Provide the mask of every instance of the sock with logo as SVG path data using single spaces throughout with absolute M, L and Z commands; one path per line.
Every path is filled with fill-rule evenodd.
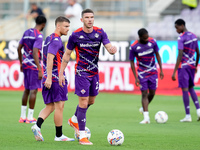
M 87 108 L 82 108 L 80 107 L 78 108 L 77 117 L 79 127 L 79 131 L 85 131 L 86 120 L 86 116 Z

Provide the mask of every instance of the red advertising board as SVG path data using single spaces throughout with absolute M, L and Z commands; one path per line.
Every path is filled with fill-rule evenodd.
M 100 80 L 99 87 L 100 91 L 109 92 L 125 93 L 140 94 L 140 92 L 139 87 L 135 86 L 134 76 L 133 75 L 130 66 L 129 62 L 99 62 L 99 68 Z M 23 73 L 20 72 L 19 61 L 4 61 L 0 60 L 0 90 L 22 90 L 24 89 L 23 84 L 23 77 L 24 79 Z M 173 81 L 171 80 L 171 76 L 173 71 L 174 65 L 164 64 L 163 63 L 164 79 L 162 80 L 158 79 L 158 88 L 156 92 L 157 94 L 166 95 L 181 95 L 181 90 L 178 86 L 178 82 L 177 81 Z M 74 91 L 74 66 L 75 62 L 71 61 L 68 65 L 65 71 L 67 76 L 68 82 L 68 90 L 70 91 Z M 196 86 L 200 85 L 200 71 L 196 74 L 195 78 L 195 82 Z M 158 68 L 158 73 L 159 71 L 159 66 Z M 199 96 L 200 94 L 200 93 L 196 92 L 198 93 Z

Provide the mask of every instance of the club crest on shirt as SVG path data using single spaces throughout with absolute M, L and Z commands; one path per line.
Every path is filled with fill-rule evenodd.
M 83 39 L 84 37 L 85 36 L 81 35 L 80 34 L 79 39 Z
M 150 47 L 153 45 L 149 42 L 148 45 Z
M 96 32 L 94 36 L 97 38 L 99 37 L 99 34 L 97 33 Z
M 83 88 L 81 91 L 82 95 L 83 94 L 86 92 Z

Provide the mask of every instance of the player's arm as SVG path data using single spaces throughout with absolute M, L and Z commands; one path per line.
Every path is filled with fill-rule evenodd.
M 61 66 L 59 74 L 59 84 L 62 88 L 64 84 L 65 86 L 65 79 L 63 74 L 66 67 L 67 67 L 68 63 L 70 60 L 70 56 L 72 52 L 72 50 L 69 50 L 68 47 L 64 54 L 62 60 Z
M 37 48 L 33 48 L 33 57 L 36 65 L 38 69 L 38 79 L 40 79 L 41 81 L 42 77 L 42 71 L 39 61 L 38 53 L 39 49 Z
M 164 74 L 163 73 L 161 59 L 159 53 L 159 52 L 154 53 L 156 54 L 156 56 L 160 69 L 160 78 L 163 79 L 164 78 Z
M 23 45 L 21 44 L 19 44 L 17 49 L 18 51 L 18 58 L 20 62 L 20 71 L 23 72 L 22 65 L 22 54 L 21 49 L 22 51 Z
M 178 56 L 177 59 L 173 73 L 172 78 L 173 81 L 177 80 L 176 79 L 175 74 L 178 69 L 179 66 L 182 59 L 183 54 L 183 50 L 179 50 Z
M 48 53 L 47 56 L 47 78 L 44 85 L 46 87 L 49 89 L 51 88 L 52 82 L 52 72 L 53 64 L 53 60 L 55 56 L 54 54 Z
M 117 51 L 117 50 L 116 46 L 112 46 L 112 45 L 113 44 L 109 43 L 105 45 L 104 45 L 107 51 L 112 55 L 114 55 Z
M 197 45 L 196 52 L 196 71 L 197 73 L 197 69 L 199 60 L 199 49 Z
M 136 74 L 136 71 L 134 61 L 131 60 L 130 62 L 132 71 L 135 78 L 135 82 L 136 86 L 139 86 L 140 83 L 138 78 Z

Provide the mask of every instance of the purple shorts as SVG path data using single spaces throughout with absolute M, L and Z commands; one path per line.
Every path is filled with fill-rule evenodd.
M 41 80 L 38 79 L 38 70 L 27 69 L 23 69 L 24 77 L 24 85 L 25 89 L 31 90 L 35 90 L 36 89 L 41 88 Z
M 46 88 L 43 83 L 42 87 L 42 94 L 45 105 L 46 104 L 52 103 L 60 101 L 64 101 L 68 100 L 68 95 L 67 80 L 64 86 L 65 87 L 61 87 L 58 82 L 52 82 L 52 85 L 50 89 Z
M 75 77 L 75 94 L 76 94 L 81 97 L 95 96 L 98 95 L 99 91 L 99 76 L 98 74 L 92 77 L 82 76 L 84 75 L 80 76 L 76 74 Z
M 194 79 L 195 73 L 195 69 L 185 68 L 179 68 L 178 71 L 178 79 L 179 87 L 182 88 L 186 88 L 194 86 Z
M 140 90 L 142 91 L 150 89 L 151 90 L 156 90 L 158 85 L 158 75 L 156 74 L 151 76 L 150 76 L 146 78 L 139 78 L 140 82 Z

